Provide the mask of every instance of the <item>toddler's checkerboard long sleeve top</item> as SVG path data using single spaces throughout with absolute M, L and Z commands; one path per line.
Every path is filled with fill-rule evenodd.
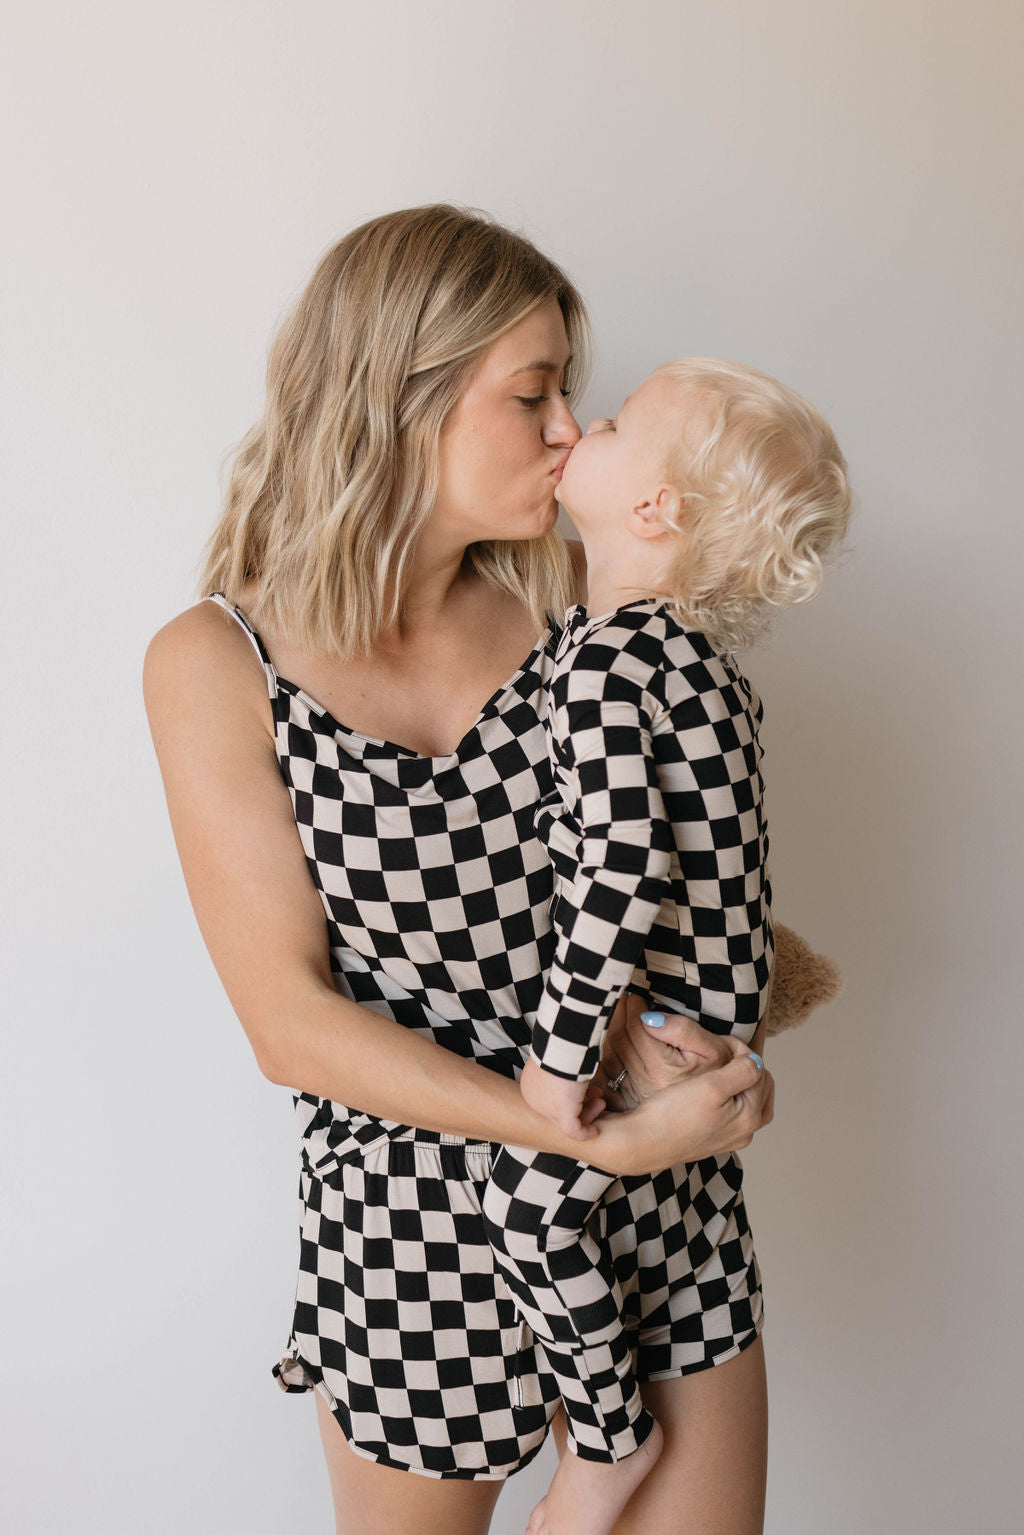
M 760 743 L 761 702 L 729 657 L 716 653 L 703 633 L 680 625 L 663 599 L 642 599 L 590 620 L 581 604 L 570 610 L 556 654 L 549 698 L 548 725 L 554 785 L 538 806 L 535 825 L 556 870 L 555 954 L 533 1031 L 532 1052 L 544 1069 L 576 1081 L 588 1080 L 597 1068 L 604 1031 L 622 990 L 629 984 L 643 990 L 665 1011 L 687 1013 L 713 1032 L 752 1037 L 766 1003 L 773 951 Z

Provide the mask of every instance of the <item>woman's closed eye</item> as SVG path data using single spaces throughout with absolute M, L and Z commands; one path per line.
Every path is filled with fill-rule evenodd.
M 539 406 L 544 401 L 552 397 L 545 395 L 540 395 L 535 397 L 516 397 L 520 402 L 529 408 L 533 408 Z M 569 398 L 569 392 L 566 388 L 559 391 L 563 399 Z

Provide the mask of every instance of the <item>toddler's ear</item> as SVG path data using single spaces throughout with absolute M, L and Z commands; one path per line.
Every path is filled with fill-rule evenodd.
M 652 499 L 636 504 L 631 510 L 629 520 L 630 531 L 637 537 L 650 539 L 668 536 L 669 529 L 681 527 L 682 499 L 677 489 L 667 484 L 662 484 L 657 489 Z

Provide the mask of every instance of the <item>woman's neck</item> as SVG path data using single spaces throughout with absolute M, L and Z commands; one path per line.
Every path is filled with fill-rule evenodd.
M 429 537 L 429 530 L 425 530 L 418 541 L 397 620 L 377 638 L 386 646 L 403 647 L 425 631 L 432 632 L 444 624 L 460 604 L 468 589 L 476 585 L 475 572 L 464 545 L 440 544 Z

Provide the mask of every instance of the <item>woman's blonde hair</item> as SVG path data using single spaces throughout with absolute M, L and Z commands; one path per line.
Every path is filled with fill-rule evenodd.
M 681 621 L 703 630 L 720 649 L 731 650 L 749 645 L 767 627 L 773 609 L 809 601 L 821 587 L 824 559 L 838 547 L 847 529 L 852 504 L 846 463 L 830 427 L 807 401 L 771 376 L 750 367 L 721 359 L 697 357 L 673 360 L 656 371 L 678 382 L 694 406 L 668 459 L 665 472 L 682 495 L 679 520 L 670 524 L 681 536 L 663 579 Z M 696 422 L 707 423 L 702 434 Z
M 233 452 L 220 520 L 206 547 L 199 583 L 202 594 L 219 589 L 236 602 L 244 581 L 259 581 L 251 616 L 278 628 L 297 644 L 346 657 L 368 652 L 374 640 L 401 612 L 416 541 L 437 495 L 440 431 L 486 347 L 537 307 L 552 298 L 560 305 L 573 357 L 563 385 L 573 399 L 583 385 L 589 354 L 589 325 L 583 301 L 566 274 L 525 239 L 477 211 L 439 204 L 394 212 L 362 224 L 326 252 L 297 302 L 278 327 L 268 357 L 265 412 Z M 560 615 L 575 598 L 566 543 L 555 530 L 535 540 L 472 543 L 467 553 L 482 579 L 524 601 L 540 629 L 547 611 Z

